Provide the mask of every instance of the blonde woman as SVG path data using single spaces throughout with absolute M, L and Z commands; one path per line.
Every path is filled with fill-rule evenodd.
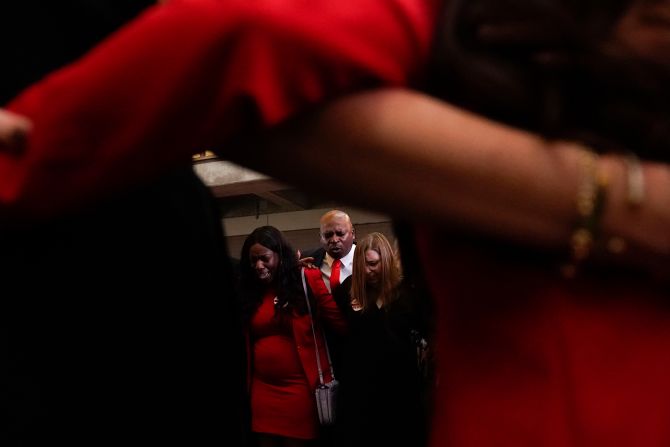
M 415 335 L 422 326 L 417 312 L 416 299 L 403 284 L 397 256 L 387 238 L 382 233 L 371 233 L 357 241 L 352 274 L 343 284 L 350 285 L 350 305 L 347 309 L 351 329 L 349 340 L 343 355 L 342 387 L 340 397 L 338 441 L 340 445 L 354 446 L 363 445 L 421 445 L 423 437 L 423 415 L 421 401 L 420 375 L 417 367 Z

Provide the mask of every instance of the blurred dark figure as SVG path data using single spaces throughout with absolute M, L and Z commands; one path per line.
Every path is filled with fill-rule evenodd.
M 6 366 L 9 422 L 2 445 L 44 445 L 60 442 L 69 445 L 93 445 L 129 443 L 199 445 L 240 445 L 243 427 L 244 352 L 233 296 L 231 273 L 218 213 L 207 189 L 189 167 L 174 172 L 84 210 L 40 225 L 4 222 L 0 235 L 4 325 L 3 362 Z M 147 1 L 91 0 L 54 2 L 29 0 L 3 5 L 3 20 L 20 26 L 2 29 L 5 52 L 0 97 L 4 102 L 52 70 L 72 60 L 152 2 Z

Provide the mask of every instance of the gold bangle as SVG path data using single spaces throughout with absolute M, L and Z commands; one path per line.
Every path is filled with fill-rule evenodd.
M 562 267 L 562 272 L 565 277 L 573 278 L 577 275 L 580 265 L 590 256 L 600 231 L 600 219 L 604 210 L 608 180 L 604 173 L 598 167 L 599 156 L 590 150 L 584 150 L 581 155 L 580 164 L 582 172 L 582 179 L 576 197 L 576 221 L 569 241 L 570 261 Z

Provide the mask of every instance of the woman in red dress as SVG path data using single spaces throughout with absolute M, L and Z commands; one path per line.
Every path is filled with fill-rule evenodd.
M 256 433 L 260 447 L 304 446 L 318 437 L 319 430 L 314 393 L 318 380 L 315 341 L 312 331 L 311 318 L 303 290 L 296 253 L 279 230 L 270 226 L 256 228 L 246 239 L 241 252 L 240 273 L 242 303 L 247 332 L 251 405 L 251 430 Z M 344 332 L 346 328 L 345 320 L 320 277 L 319 270 L 305 270 L 316 331 L 316 340 L 322 365 L 328 365 L 324 341 L 320 328 L 322 324 L 337 332 Z M 327 366 L 324 370 L 326 383 L 331 379 Z

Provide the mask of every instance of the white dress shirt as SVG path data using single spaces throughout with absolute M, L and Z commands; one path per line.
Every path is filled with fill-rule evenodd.
M 352 274 L 355 248 L 353 244 L 348 254 L 341 258 L 340 277 L 339 279 L 341 283 Z M 332 264 L 335 259 L 326 252 L 325 258 L 321 267 L 322 277 L 327 288 L 330 292 L 330 277 L 332 269 Z

